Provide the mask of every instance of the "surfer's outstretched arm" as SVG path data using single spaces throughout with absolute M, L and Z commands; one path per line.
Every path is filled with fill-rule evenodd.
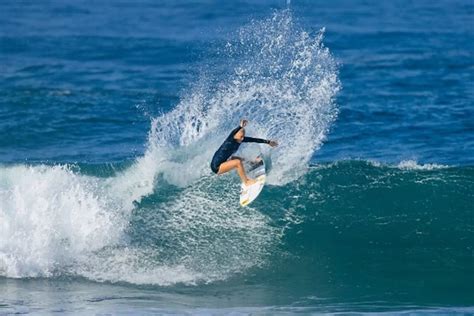
M 244 119 L 242 119 L 239 126 L 232 131 L 228 138 L 229 139 L 233 138 L 233 139 L 239 143 L 245 142 L 264 143 L 268 144 L 272 147 L 274 147 L 278 146 L 278 142 L 271 140 L 260 139 L 262 138 L 245 137 L 245 127 L 248 123 L 248 121 Z
M 261 143 L 267 143 L 268 145 L 269 141 L 270 140 L 265 140 L 265 139 L 249 137 L 245 136 L 242 141 L 242 142 L 246 142 Z
M 279 145 L 278 144 L 276 141 L 262 139 L 258 138 L 248 137 L 244 137 L 242 141 L 243 142 L 263 143 L 265 143 L 271 146 L 271 147 L 275 147 Z

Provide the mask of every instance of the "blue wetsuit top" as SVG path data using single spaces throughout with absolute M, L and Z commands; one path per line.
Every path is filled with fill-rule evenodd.
M 239 126 L 233 130 L 223 143 L 215 153 L 213 157 L 210 165 L 213 172 L 217 173 L 221 164 L 226 161 L 227 161 L 230 156 L 237 151 L 241 143 L 237 142 L 234 138 L 234 135 L 242 128 Z M 248 137 L 244 137 L 242 142 L 269 143 L 269 141 L 263 139 Z

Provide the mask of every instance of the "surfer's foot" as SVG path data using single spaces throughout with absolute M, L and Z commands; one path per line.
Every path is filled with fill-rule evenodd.
M 245 185 L 248 186 L 249 186 L 257 182 L 255 179 L 251 179 L 249 178 L 245 181 Z

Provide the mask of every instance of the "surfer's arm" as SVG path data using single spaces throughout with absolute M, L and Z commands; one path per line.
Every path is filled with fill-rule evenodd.
M 235 134 L 242 128 L 240 126 L 238 127 L 231 131 L 231 132 L 227 138 L 228 139 L 230 140 L 234 138 Z
M 258 138 L 248 137 L 243 137 L 245 138 L 241 141 L 244 142 L 249 142 L 260 143 L 264 143 L 270 145 L 271 147 L 275 147 L 278 146 L 278 142 L 271 140 L 267 140 Z
M 268 144 L 271 142 L 268 140 L 258 138 L 248 137 L 244 137 L 242 141 L 243 142 L 247 142 L 260 143 L 264 143 Z
M 232 136 L 232 137 L 241 129 L 245 127 L 248 123 L 249 122 L 245 119 L 242 119 L 240 122 L 238 127 L 233 130 L 229 136 L 229 137 Z

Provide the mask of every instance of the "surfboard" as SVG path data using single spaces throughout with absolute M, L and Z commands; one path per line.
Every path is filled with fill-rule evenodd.
M 265 163 L 261 156 L 257 156 L 256 161 L 248 161 L 244 162 L 244 166 L 248 177 L 257 180 L 253 185 L 247 186 L 243 183 L 241 184 L 240 201 L 240 206 L 247 206 L 256 199 L 262 190 L 264 186 L 266 180 L 266 176 Z

